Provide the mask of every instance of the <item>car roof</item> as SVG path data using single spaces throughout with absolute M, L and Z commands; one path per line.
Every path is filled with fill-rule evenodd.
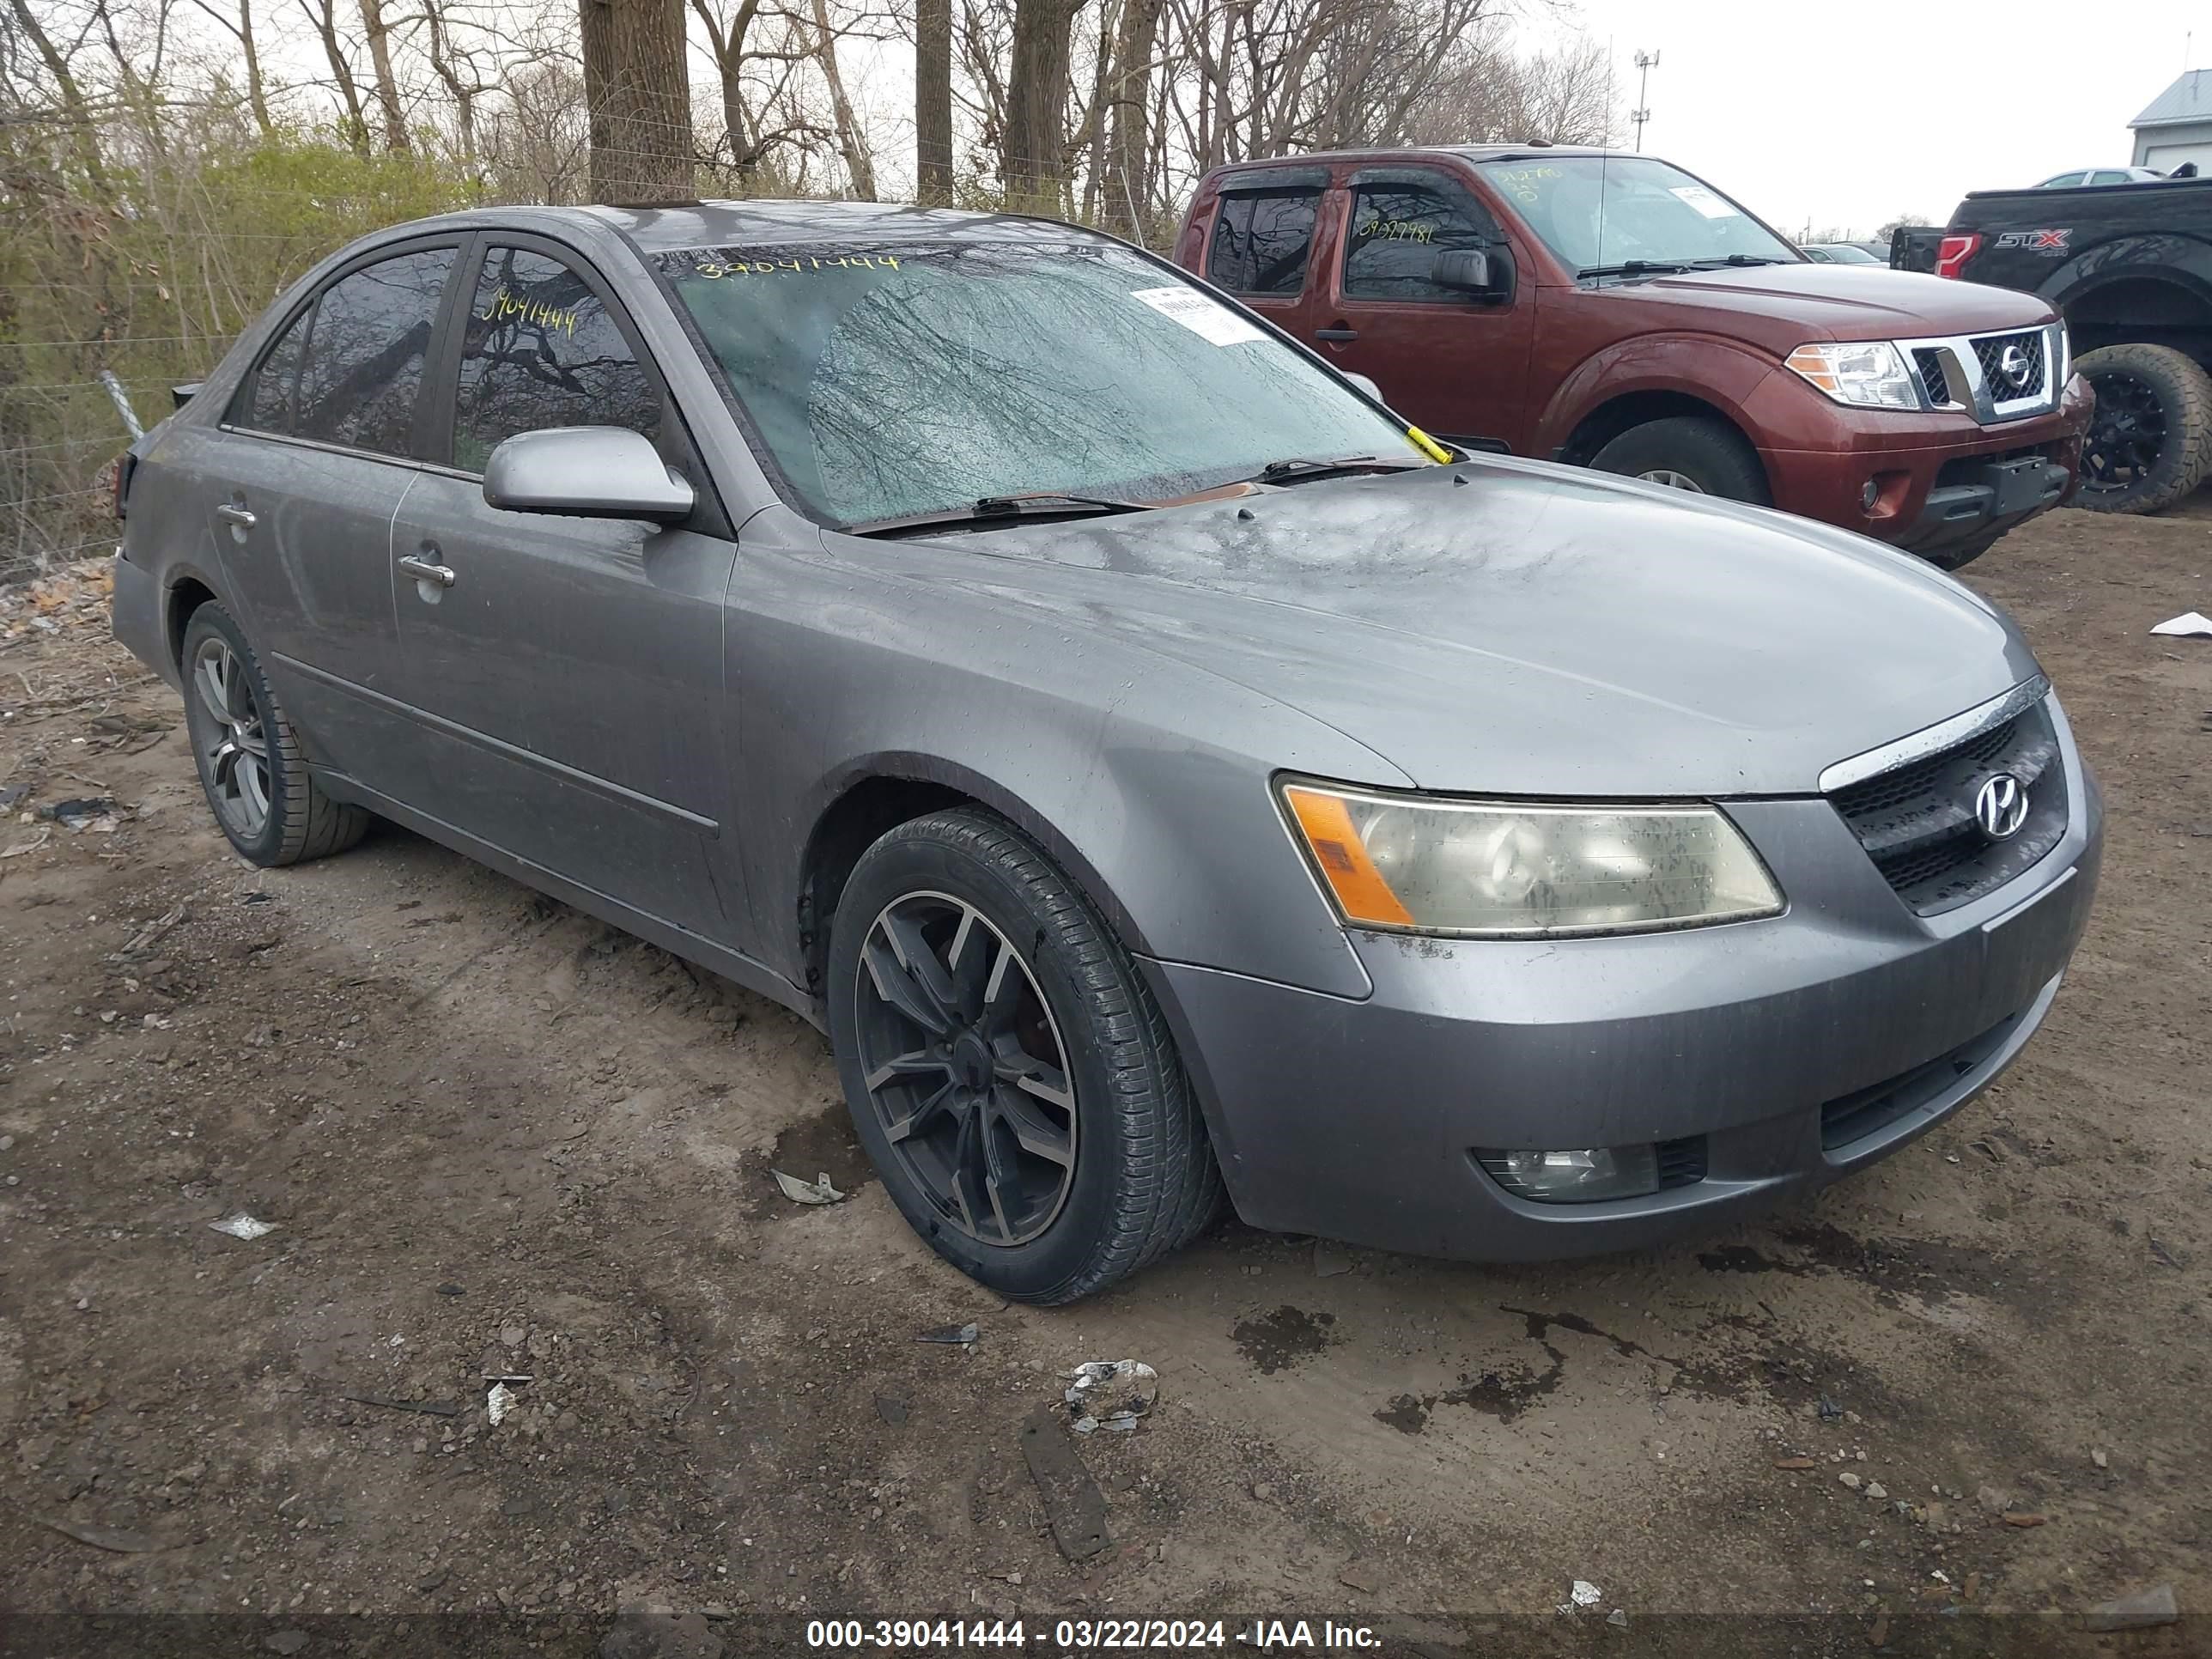
M 1546 159 L 1564 156 L 1613 156 L 1629 160 L 1639 153 L 1597 146 L 1525 143 L 1516 143 L 1395 147 L 1315 152 L 1228 163 L 1213 170 L 1222 174 L 1255 169 L 1340 163 L 1386 164 L 1395 161 L 1457 158 L 1479 163 Z
M 642 208 L 592 207 L 536 210 L 612 228 L 644 252 L 821 241 L 1114 241 L 1111 238 L 1087 228 L 1036 216 L 839 201 L 806 200 L 708 200 L 683 206 Z

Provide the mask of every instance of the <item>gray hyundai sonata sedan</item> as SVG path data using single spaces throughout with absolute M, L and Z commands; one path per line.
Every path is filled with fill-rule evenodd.
M 1718 1223 L 1893 1152 L 1986 1087 L 2045 1018 L 2089 911 L 2100 854 L 2100 799 L 2049 684 L 2004 615 L 1917 561 L 1812 523 L 1530 460 L 1449 452 L 1234 302 L 1114 240 L 1041 220 L 864 206 L 743 204 L 648 211 L 510 210 L 426 220 L 356 243 L 305 277 L 126 460 L 115 632 L 181 690 L 204 791 L 230 842 L 263 866 L 339 852 L 376 816 L 395 821 L 787 1005 L 828 1031 L 856 1127 L 892 1200 L 941 1255 L 1011 1297 L 1057 1303 L 1100 1289 L 1194 1237 L 1227 1196 L 1247 1222 L 1417 1253 L 1516 1260 L 1640 1246 Z M 1407 304 L 1460 304 L 1408 264 Z

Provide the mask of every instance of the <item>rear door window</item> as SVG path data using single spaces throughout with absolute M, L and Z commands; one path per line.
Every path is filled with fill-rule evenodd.
M 1497 227 L 1486 211 L 1469 198 L 1444 187 L 1408 183 L 1370 183 L 1356 186 L 1344 265 L 1343 290 L 1348 298 L 1466 304 L 1466 294 L 1436 284 L 1430 277 L 1437 254 L 1449 250 L 1486 250 L 1500 240 Z
M 2124 172 L 2115 170 L 2102 170 L 2094 173 L 2090 180 L 2092 184 L 2098 185 L 2120 185 L 2129 182 L 2129 175 Z
M 1238 294 L 1296 296 L 1302 289 L 1315 228 L 1319 192 L 1312 188 L 1257 192 L 1240 192 L 1224 196 L 1216 220 L 1207 260 L 1207 278 L 1220 287 Z
M 410 455 L 427 355 L 456 249 L 437 248 L 410 252 L 356 270 L 325 289 L 314 308 L 299 377 L 296 404 L 289 431 L 300 437 L 395 456 Z
M 494 447 L 515 434 L 556 427 L 591 425 L 623 427 L 657 440 L 661 431 L 663 399 L 656 381 L 639 360 L 617 322 L 592 286 L 563 261 L 532 249 L 495 246 L 487 249 L 463 332 L 454 422 L 453 464 L 466 471 L 482 471 Z

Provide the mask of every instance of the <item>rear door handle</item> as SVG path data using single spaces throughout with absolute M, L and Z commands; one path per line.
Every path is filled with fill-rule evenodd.
M 441 587 L 451 588 L 457 580 L 455 572 L 450 567 L 412 556 L 404 556 L 397 561 L 398 569 L 420 580 L 430 582 Z
M 1323 327 L 1316 330 L 1316 337 L 1321 340 L 1333 342 L 1349 342 L 1358 339 L 1358 331 L 1346 327 Z
M 223 503 L 215 508 L 216 515 L 241 528 L 250 528 L 257 523 L 256 514 L 242 505 L 233 503 Z

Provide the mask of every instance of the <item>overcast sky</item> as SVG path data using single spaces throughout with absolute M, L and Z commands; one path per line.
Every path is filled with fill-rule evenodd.
M 2127 123 L 2183 71 L 2187 31 L 2197 30 L 2187 67 L 2212 66 L 2212 6 L 2179 0 L 2013 0 L 2002 4 L 1960 0 L 1583 0 L 1567 16 L 1614 53 L 1624 142 L 1636 93 L 1634 52 L 1657 49 L 1662 61 L 1650 75 L 1644 147 L 1701 174 L 1791 235 L 1842 225 L 1863 234 L 1903 211 L 1942 222 L 1967 189 L 2029 185 L 2074 167 L 2126 164 L 2132 157 Z M 1559 24 L 1536 4 L 1522 33 L 1532 41 L 1557 32 Z

